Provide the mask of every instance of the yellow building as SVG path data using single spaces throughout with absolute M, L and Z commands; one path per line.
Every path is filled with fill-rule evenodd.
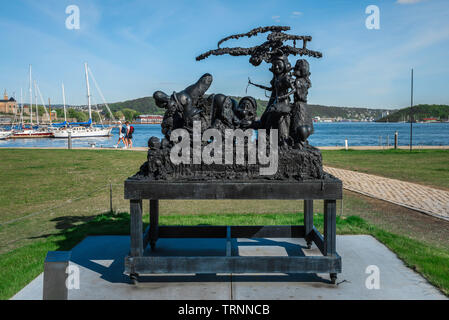
M 8 96 L 6 91 L 5 89 L 4 95 L 4 99 L 2 100 L 0 100 L 0 113 L 9 113 L 14 114 L 16 110 L 17 106 L 17 104 L 16 100 L 12 97 L 8 99 Z

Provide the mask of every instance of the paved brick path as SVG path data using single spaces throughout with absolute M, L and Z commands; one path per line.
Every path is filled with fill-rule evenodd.
M 344 189 L 352 191 L 416 210 L 433 216 L 444 219 L 449 221 L 449 192 L 417 184 L 391 179 L 369 174 L 361 173 L 353 171 L 328 167 L 324 167 L 325 171 L 337 177 L 342 180 Z

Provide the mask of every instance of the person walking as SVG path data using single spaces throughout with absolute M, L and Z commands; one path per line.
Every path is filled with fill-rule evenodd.
M 124 148 L 127 148 L 127 142 L 125 138 L 125 137 L 127 130 L 125 126 L 123 126 L 121 121 L 119 121 L 119 138 L 117 143 L 115 147 L 117 149 L 120 144 L 120 142 L 123 142 L 124 146 Z
M 126 121 L 126 135 L 125 139 L 127 142 L 127 147 L 131 149 L 132 147 L 132 141 L 134 129 L 134 127 L 130 125 L 129 121 Z

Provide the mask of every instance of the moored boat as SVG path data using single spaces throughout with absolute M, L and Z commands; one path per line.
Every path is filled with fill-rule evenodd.
M 12 132 L 13 131 L 6 131 L 0 130 L 0 140 L 4 140 L 7 139 L 11 136 Z
M 13 131 L 10 137 L 11 138 L 15 139 L 19 138 L 49 138 L 53 137 L 53 132 L 45 128 L 42 128 L 38 129 L 25 129 L 21 130 Z
M 106 137 L 111 136 L 111 132 L 114 127 L 94 127 L 92 120 L 92 113 L 91 98 L 89 80 L 89 69 L 87 63 L 85 63 L 85 75 L 87 92 L 89 119 L 87 122 L 69 123 L 67 120 L 65 109 L 65 95 L 64 84 L 62 87 L 63 91 L 64 113 L 64 122 L 60 124 L 54 124 L 58 128 L 53 128 L 52 132 L 55 139 L 56 138 L 69 138 L 69 133 L 72 138 L 83 138 L 102 137 Z M 100 91 L 100 94 L 104 100 L 104 97 Z M 109 107 L 106 108 L 110 111 Z M 94 81 L 97 86 L 95 79 L 94 80 Z M 111 114 L 113 119 L 112 112 Z M 106 101 L 105 104 L 107 106 Z
M 20 123 L 16 128 L 13 124 L 11 133 L 10 138 L 15 139 L 43 138 L 49 138 L 53 137 L 53 132 L 51 128 L 51 118 L 50 121 L 50 127 L 44 126 L 39 126 L 39 117 L 37 99 L 37 92 L 39 92 L 40 97 L 46 113 L 45 105 L 43 102 L 42 95 L 37 85 L 36 81 L 34 82 L 35 94 L 35 102 L 36 112 L 35 114 L 37 123 L 36 127 L 33 123 L 33 117 L 32 84 L 33 84 L 31 72 L 32 68 L 30 64 L 29 73 L 29 79 L 30 83 L 29 87 L 30 111 L 30 122 L 29 127 L 26 127 L 23 117 L 23 103 L 22 90 L 21 93 L 21 110 Z
M 61 128 L 53 131 L 54 138 L 63 138 L 67 139 L 70 133 L 72 138 L 77 138 L 100 137 L 106 137 L 111 135 L 112 128 L 87 127 L 78 126 L 78 127 Z

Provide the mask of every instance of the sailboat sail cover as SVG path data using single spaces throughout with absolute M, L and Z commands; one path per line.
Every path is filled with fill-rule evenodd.
M 92 119 L 90 119 L 86 122 L 76 122 L 72 123 L 72 122 L 68 124 L 71 126 L 77 125 L 78 126 L 90 126 L 92 123 Z

